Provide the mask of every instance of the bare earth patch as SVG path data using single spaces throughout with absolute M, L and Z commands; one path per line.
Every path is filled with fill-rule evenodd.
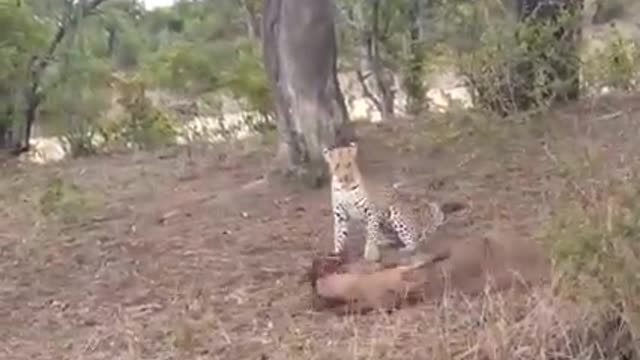
M 569 326 L 580 320 L 580 311 L 552 296 L 550 266 L 539 243 L 559 195 L 569 185 L 557 173 L 557 158 L 575 155 L 577 146 L 586 141 L 608 155 L 628 154 L 627 162 L 638 153 L 638 98 L 622 98 L 561 109 L 534 125 L 506 125 L 495 119 L 479 120 L 467 115 L 446 115 L 420 121 L 358 126 L 365 174 L 390 179 L 420 208 L 422 195 L 441 201 L 463 200 L 473 205 L 470 215 L 449 221 L 428 246 L 453 248 L 452 257 L 438 266 L 439 273 L 447 274 L 431 285 L 431 300 L 390 314 L 375 313 L 364 316 L 343 316 L 311 310 L 310 287 L 301 280 L 314 254 L 330 251 L 333 242 L 329 189 L 305 190 L 262 179 L 273 151 L 260 144 L 244 143 L 194 151 L 191 164 L 184 149 L 173 148 L 154 153 L 126 154 L 75 160 L 44 167 L 10 164 L 0 167 L 0 309 L 0 357 L 8 359 L 491 359 L 537 358 L 540 349 L 573 336 Z M 520 291 L 490 292 L 497 288 L 509 290 L 516 283 Z

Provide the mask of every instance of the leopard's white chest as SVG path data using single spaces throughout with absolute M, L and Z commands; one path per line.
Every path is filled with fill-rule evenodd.
M 350 218 L 361 221 L 365 219 L 365 209 L 370 206 L 365 192 L 360 188 L 348 191 L 334 187 L 333 190 L 333 205 L 340 207 L 346 211 Z

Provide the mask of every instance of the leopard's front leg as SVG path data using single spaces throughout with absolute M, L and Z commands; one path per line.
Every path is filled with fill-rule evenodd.
M 367 224 L 366 225 L 366 240 L 364 252 L 364 258 L 369 261 L 379 261 L 381 257 L 380 250 L 380 245 L 382 245 L 384 238 L 382 233 L 381 224 L 381 220 L 379 212 L 375 211 L 370 211 L 366 217 Z
M 335 204 L 333 209 L 334 217 L 334 252 L 337 254 L 341 253 L 344 249 L 345 243 L 348 237 L 349 215 L 344 206 L 339 204 Z

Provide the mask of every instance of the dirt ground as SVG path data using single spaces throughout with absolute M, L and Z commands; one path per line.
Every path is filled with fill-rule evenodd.
M 533 125 L 502 122 L 465 114 L 437 116 L 419 121 L 400 120 L 390 125 L 358 125 L 363 168 L 367 176 L 396 182 L 418 209 L 427 196 L 439 201 L 466 201 L 472 206 L 470 215 L 452 220 L 437 233 L 432 242 L 454 247 L 454 257 L 442 266 L 450 270 L 450 281 L 433 291 L 433 300 L 389 314 L 373 314 L 351 317 L 310 310 L 310 287 L 301 280 L 312 255 L 332 249 L 332 221 L 328 188 L 309 190 L 264 179 L 274 146 L 257 142 L 222 145 L 207 149 L 193 148 L 190 157 L 183 147 L 148 153 L 120 154 L 73 160 L 54 165 L 34 166 L 5 163 L 0 170 L 0 359 L 469 359 L 485 320 L 483 303 L 470 300 L 489 286 L 524 285 L 532 295 L 548 292 L 550 269 L 539 242 L 552 215 L 554 203 L 567 186 L 557 172 L 557 158 L 574 156 L 584 141 L 610 155 L 636 154 L 640 98 L 604 99 L 560 109 Z M 527 308 L 535 297 L 504 293 L 494 304 L 512 302 Z M 467 331 L 466 337 L 451 337 L 454 331 Z

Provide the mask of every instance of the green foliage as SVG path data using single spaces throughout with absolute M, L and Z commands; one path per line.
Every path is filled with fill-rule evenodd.
M 272 127 L 271 121 L 272 105 L 259 46 L 248 37 L 247 30 L 243 25 L 245 14 L 236 2 L 220 2 L 214 11 L 210 8 L 211 4 L 205 2 L 191 3 L 179 3 L 173 11 L 164 10 L 149 14 L 147 25 L 158 34 L 154 38 L 161 38 L 165 41 L 154 46 L 154 50 L 148 55 L 144 70 L 145 79 L 152 85 L 165 87 L 192 96 L 197 96 L 211 106 L 221 103 L 227 104 L 231 99 L 242 111 L 257 112 L 257 118 L 251 117 L 247 118 L 247 125 L 257 130 Z M 258 3 L 246 2 L 245 5 L 254 10 Z M 220 108 L 226 111 L 226 105 Z
M 121 31 L 117 41 L 113 56 L 116 69 L 129 69 L 137 67 L 139 64 L 143 55 L 144 48 L 144 44 L 143 40 L 136 31 L 135 29 L 128 28 Z
M 21 67 L 26 61 L 30 52 L 37 50 L 46 44 L 46 29 L 44 25 L 37 21 L 31 9 L 26 5 L 19 7 L 15 7 L 15 1 L 5 0 L 0 0 L 0 55 L 0 79 L 5 80 L 17 75 L 15 72 L 15 67 Z
M 637 236 L 640 231 L 640 209 L 637 199 L 640 194 L 636 175 L 629 180 L 621 181 L 610 181 L 597 192 L 599 196 L 586 205 L 584 199 L 567 201 L 564 206 L 558 209 L 547 239 L 547 244 L 557 273 L 561 275 L 558 285 L 563 293 L 571 297 L 590 301 L 594 303 L 619 312 L 636 335 L 640 329 L 640 245 Z
M 262 59 L 253 44 L 247 41 L 237 42 L 236 53 L 236 58 L 222 76 L 222 85 L 231 92 L 236 99 L 243 102 L 247 110 L 251 111 L 255 111 L 264 116 L 267 116 L 273 112 L 272 103 L 266 77 L 266 73 L 263 67 Z
M 60 79 L 50 93 L 43 107 L 43 113 L 48 120 L 44 125 L 54 133 L 59 135 L 67 146 L 67 152 L 73 156 L 84 156 L 94 154 L 98 151 L 94 139 L 100 125 L 99 121 L 102 114 L 109 107 L 108 89 L 106 85 L 110 70 L 107 62 L 78 51 L 67 51 L 66 60 L 55 69 L 56 74 Z
M 553 101 L 572 97 L 578 80 L 579 62 L 576 51 L 576 45 L 568 29 L 573 29 L 578 17 L 568 11 L 561 11 L 554 21 L 531 19 L 527 21 L 516 23 L 507 20 L 492 26 L 488 21 L 480 37 L 472 47 L 465 47 L 463 52 L 458 53 L 457 68 L 467 78 L 474 97 L 474 102 L 480 106 L 497 112 L 503 115 L 550 105 Z M 565 29 L 563 38 L 558 38 L 558 33 Z M 477 14 L 472 13 L 472 17 L 477 20 Z
M 168 44 L 156 53 L 151 56 L 146 68 L 146 77 L 155 84 L 173 89 L 180 89 L 188 93 L 199 94 L 217 90 L 221 86 L 219 77 L 220 67 L 218 63 L 223 58 L 224 51 L 221 47 L 208 44 L 196 44 L 185 41 L 177 41 L 174 43 Z
M 585 81 L 588 86 L 592 86 L 599 88 L 604 86 L 625 91 L 629 91 L 638 89 L 638 81 L 640 73 L 640 48 L 636 42 L 629 38 L 626 38 L 616 29 L 603 48 L 597 50 L 586 59 L 585 64 Z
M 118 144 L 130 148 L 149 149 L 164 145 L 173 144 L 178 133 L 176 123 L 170 116 L 154 106 L 146 95 L 146 84 L 139 76 L 135 76 L 130 79 L 125 79 L 114 76 L 114 86 L 120 95 L 117 101 L 125 110 L 123 118 L 116 122 L 112 122 L 101 128 L 100 132 L 108 146 Z
M 480 39 L 481 46 L 477 48 L 462 54 L 458 57 L 457 64 L 458 69 L 468 80 L 468 84 L 474 96 L 474 103 L 482 107 L 490 109 L 497 109 L 507 112 L 515 107 L 514 98 L 504 95 L 509 93 L 509 72 L 512 65 L 512 59 L 522 58 L 522 49 L 513 45 L 513 39 L 509 35 L 512 31 L 498 27 L 494 31 L 485 33 Z M 505 48 L 511 49 L 510 54 L 506 55 Z
M 179 2 L 174 7 L 147 12 L 137 0 L 107 0 L 96 13 L 76 18 L 39 79 L 45 101 L 39 115 L 38 125 L 47 134 L 52 133 L 61 137 L 71 153 L 77 156 L 92 154 L 98 151 L 95 139 L 96 131 L 113 144 L 148 147 L 169 142 L 175 132 L 175 122 L 166 114 L 152 106 L 144 93 L 124 94 L 120 102 L 125 107 L 126 119 L 106 124 L 102 115 L 111 110 L 107 77 L 111 72 L 141 73 L 149 84 L 208 99 L 233 100 L 245 111 L 258 113 L 258 119 L 248 119 L 257 130 L 270 121 L 272 110 L 259 45 L 248 38 L 247 11 L 256 14 L 260 7 L 260 1 L 237 2 L 228 0 L 213 3 L 205 1 Z M 27 65 L 33 56 L 43 56 L 53 38 L 60 19 L 75 16 L 81 13 L 79 9 L 62 0 L 41 2 L 28 0 L 22 1 L 19 8 L 13 0 L 0 0 L 0 122 L 11 122 L 24 111 L 22 92 L 29 84 Z
M 28 65 L 32 54 L 45 46 L 47 38 L 47 27 L 35 18 L 32 8 L 25 4 L 19 7 L 16 6 L 16 2 L 11 0 L 0 0 L 0 124 L 9 125 L 16 121 L 15 110 L 19 105 L 19 92 L 28 75 Z

